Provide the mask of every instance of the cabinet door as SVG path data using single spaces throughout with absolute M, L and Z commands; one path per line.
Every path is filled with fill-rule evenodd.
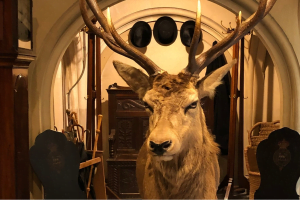
M 137 95 L 125 95 L 117 94 L 114 105 L 116 111 L 111 114 L 115 116 L 113 118 L 114 124 L 114 128 L 116 131 L 114 147 L 117 157 L 119 157 L 125 154 L 127 155 L 132 154 L 134 158 L 138 154 L 139 150 L 143 144 L 144 138 L 148 128 L 148 115 L 145 109 L 142 101 L 138 99 Z
M 135 118 L 131 117 L 117 117 L 116 120 L 116 146 L 117 154 L 127 154 L 132 153 L 136 154 L 136 145 L 135 136 L 137 131 L 136 130 L 137 124 Z
M 134 161 L 128 161 L 122 160 L 124 161 L 116 160 L 108 160 L 108 184 L 111 189 L 121 198 L 123 199 L 128 198 L 140 198 L 136 177 L 136 162 Z
M 137 117 L 116 117 L 116 132 L 115 139 L 116 137 L 115 146 L 117 154 L 117 155 L 124 154 L 138 154 L 139 150 L 141 147 L 145 139 L 149 124 L 149 120 L 148 117 L 141 117 L 135 116 Z

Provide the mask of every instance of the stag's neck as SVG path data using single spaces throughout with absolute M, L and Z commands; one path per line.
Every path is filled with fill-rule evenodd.
M 197 144 L 195 144 L 187 149 L 188 150 L 183 151 L 178 155 L 174 156 L 174 158 L 170 161 L 158 161 L 154 160 L 152 161 L 156 170 L 161 171 L 167 180 L 168 176 L 168 175 L 172 176 L 172 180 L 174 177 L 174 173 L 172 172 L 176 172 L 177 179 L 181 179 L 185 176 L 191 173 L 195 173 L 202 166 L 203 166 L 202 159 L 194 159 L 197 158 L 201 158 L 209 156 L 210 152 L 206 149 L 208 149 L 205 144 L 197 142 L 194 142 Z
M 180 154 L 175 157 L 170 161 L 158 161 L 152 160 L 153 171 L 155 180 L 157 184 L 157 191 L 161 192 L 160 196 L 166 198 L 191 199 L 195 198 L 200 199 L 208 198 L 212 199 L 216 198 L 214 195 L 216 191 L 216 177 L 219 175 L 216 175 L 217 159 L 218 148 L 211 135 L 208 131 L 205 122 L 205 118 L 203 112 L 200 115 L 200 120 L 201 126 L 196 133 L 193 134 L 195 137 Z
M 186 151 L 182 152 L 179 156 L 174 157 L 173 160 L 165 162 L 166 161 L 152 161 L 155 180 L 157 184 L 157 191 L 161 192 L 160 196 L 167 198 L 172 198 L 183 199 L 202 198 L 206 197 L 201 192 L 205 190 L 203 187 L 211 187 L 209 186 L 214 180 L 213 175 L 207 176 L 208 172 L 212 167 L 209 163 L 209 159 L 216 156 L 216 152 L 210 152 L 211 147 L 208 147 L 209 143 L 204 144 L 196 143 L 195 146 Z

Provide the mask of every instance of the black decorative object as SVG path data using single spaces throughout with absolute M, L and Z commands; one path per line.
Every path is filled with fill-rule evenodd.
M 152 31 L 150 25 L 147 23 L 143 21 L 139 21 L 134 24 L 129 33 L 129 38 L 132 44 L 137 47 L 142 48 L 148 46 L 151 40 L 152 35 Z
M 193 36 L 195 27 L 195 21 L 190 20 L 185 22 L 184 22 L 181 27 L 180 31 L 180 35 L 181 41 L 184 46 L 190 47 L 190 45 L 192 41 Z M 202 39 L 202 32 L 201 30 L 200 38 L 199 39 L 199 43 Z
M 223 77 L 222 82 L 223 84 L 219 85 L 215 90 L 214 102 L 214 127 L 212 128 L 212 132 L 216 137 L 216 141 L 219 145 L 221 152 L 223 155 L 227 155 L 228 153 L 229 128 L 230 110 L 230 89 L 231 77 L 230 72 L 226 72 L 228 73 Z M 210 73 L 219 68 L 227 64 L 227 62 L 224 54 L 222 54 L 218 57 L 212 62 L 207 67 L 206 75 L 210 74 Z M 217 44 L 216 40 L 213 44 L 213 46 Z
M 300 175 L 300 137 L 299 133 L 286 127 L 272 132 L 267 139 L 261 142 L 258 146 L 256 155 L 257 161 L 261 177 L 261 183 L 259 188 L 256 192 L 254 196 L 255 199 L 300 199 L 296 192 L 296 184 Z
M 33 168 L 38 177 L 42 183 L 44 187 L 45 193 L 45 199 L 84 199 L 86 196 L 84 192 L 80 188 L 78 184 L 78 175 L 79 171 L 80 159 L 77 148 L 71 141 L 67 141 L 66 137 L 61 133 L 51 130 L 47 130 L 42 133 L 38 135 L 35 141 L 35 145 L 31 147 L 30 152 L 30 161 Z
M 176 40 L 178 32 L 176 23 L 175 22 L 172 18 L 166 16 L 162 16 L 164 17 L 159 18 L 156 22 L 153 29 L 153 32 L 155 40 L 160 44 L 165 45 L 169 45 L 173 43 Z

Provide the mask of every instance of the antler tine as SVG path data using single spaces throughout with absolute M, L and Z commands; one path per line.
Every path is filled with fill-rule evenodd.
M 110 14 L 110 10 L 108 7 L 107 12 L 107 20 L 109 25 L 110 31 L 113 37 L 120 47 L 124 49 L 130 55 L 143 63 L 144 63 L 144 68 L 150 75 L 162 72 L 163 70 L 157 66 L 154 62 L 142 53 L 133 47 L 132 47 L 125 42 L 120 36 L 117 32 L 112 22 L 112 20 Z
M 192 74 L 198 76 L 199 73 L 204 69 L 206 65 L 199 66 L 199 62 L 204 62 L 204 63 L 208 61 L 208 59 L 210 59 L 209 55 L 214 55 L 213 52 L 215 49 L 212 48 L 207 51 L 208 52 L 203 53 L 196 59 L 195 60 L 195 64 L 190 66 L 186 67 L 184 73 L 187 73 Z M 239 12 L 239 14 L 236 20 L 236 24 L 237 24 L 236 28 L 230 35 L 225 38 L 219 43 L 217 44 L 226 44 L 233 40 L 238 35 L 240 24 L 241 26 L 241 12 Z M 199 57 L 201 59 L 202 57 L 202 60 L 199 61 Z M 215 59 L 214 57 L 213 61 Z
M 189 62 L 187 67 L 190 72 L 192 67 L 196 66 L 196 61 L 195 57 L 197 50 L 199 40 L 201 33 L 201 5 L 200 0 L 198 0 L 198 7 L 196 16 L 195 27 L 193 36 L 190 47 L 189 58 Z
M 92 23 L 87 14 L 86 2 L 85 1 L 87 0 L 80 0 L 80 8 L 83 19 L 89 29 L 95 33 L 98 37 L 102 38 L 109 48 L 121 55 L 122 55 L 129 58 L 133 60 L 142 67 L 144 68 L 144 64 L 138 60 L 136 60 L 130 55 L 127 52 L 120 48 L 111 35 L 99 29 Z
M 242 14 L 240 10 L 239 14 L 236 19 L 236 27 L 232 33 L 231 33 L 220 42 L 218 43 L 206 52 L 200 55 L 196 60 L 197 64 L 195 69 L 194 74 L 198 74 L 210 63 L 215 59 L 222 53 L 228 49 L 232 44 L 231 44 L 239 34 L 239 29 L 241 25 Z M 219 48 L 212 48 L 214 47 L 218 46 L 217 47 L 219 46 Z M 233 45 L 235 43 L 234 41 Z
M 106 18 L 99 7 L 96 1 L 94 0 L 86 0 L 90 8 L 95 16 L 97 20 L 103 28 L 105 32 L 110 34 L 110 29 Z
M 151 60 L 142 53 L 133 47 L 132 47 L 125 42 L 119 35 L 116 31 L 112 23 L 111 16 L 110 18 L 109 8 L 107 9 L 108 11 L 107 20 L 106 18 L 103 14 L 97 3 L 93 0 L 86 0 L 96 18 L 100 24 L 103 28 L 105 32 L 102 32 L 102 35 L 108 37 L 106 38 L 112 40 L 111 43 L 118 47 L 116 52 L 121 54 L 120 49 L 122 50 L 122 54 L 123 56 L 125 51 L 125 56 L 130 58 L 140 65 L 140 66 L 146 70 L 149 75 L 151 75 L 164 71 L 160 68 Z M 81 0 L 79 1 L 83 1 L 85 0 Z M 109 45 L 108 46 L 111 48 Z
M 92 23 L 87 14 L 87 11 L 86 4 L 85 0 L 80 0 L 80 8 L 83 19 L 88 28 L 93 32 L 99 37 L 102 38 L 109 47 L 110 48 L 114 51 L 124 56 L 131 58 L 131 56 L 117 45 L 112 36 L 104 32 L 99 29 Z
M 277 0 L 271 0 L 267 1 L 266 9 L 264 15 L 264 16 L 267 15 L 272 8 L 274 4 L 275 4 Z
M 223 53 L 234 44 L 237 42 L 252 29 L 258 23 L 263 19 L 263 17 L 267 15 L 276 2 L 278 0 L 261 0 L 257 11 L 235 29 L 235 31 L 226 36 L 224 39 L 207 51 L 203 53 L 197 58 L 196 59 L 197 67 L 193 68 L 185 68 L 183 71 L 186 73 L 198 74 L 209 64 L 215 59 Z

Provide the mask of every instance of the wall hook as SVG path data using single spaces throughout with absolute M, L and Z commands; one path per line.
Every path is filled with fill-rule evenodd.
M 233 32 L 234 30 L 231 26 L 231 22 L 229 22 L 229 27 L 231 28 L 228 28 L 224 26 L 222 20 L 221 23 L 222 27 L 226 29 L 226 32 L 225 33 L 222 31 L 223 34 L 227 34 Z

